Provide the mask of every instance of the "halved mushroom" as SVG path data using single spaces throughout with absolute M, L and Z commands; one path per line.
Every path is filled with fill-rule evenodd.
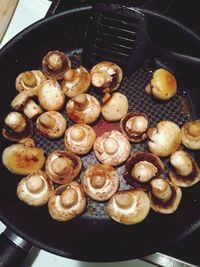
M 150 140 L 149 142 L 148 140 L 148 147 L 150 151 L 158 156 L 162 157 L 166 157 L 170 155 L 176 151 L 180 145 L 181 141 L 181 132 L 179 126 L 175 123 L 171 121 L 160 121 L 156 126 L 155 128 L 150 128 L 148 132 L 148 136 Z
M 76 178 L 80 172 L 82 167 L 82 162 L 80 158 L 74 154 L 70 152 L 67 151 L 55 150 L 48 157 L 45 166 L 46 171 L 48 175 L 53 181 L 54 182 L 60 184 L 66 184 L 70 182 Z
M 17 188 L 17 195 L 19 199 L 29 205 L 34 206 L 41 206 L 47 203 L 50 196 L 53 193 L 54 187 L 52 182 L 46 174 L 46 173 L 40 170 L 38 171 L 33 173 L 24 178 L 18 183 Z
M 142 222 L 147 216 L 150 210 L 150 200 L 148 196 L 143 190 L 139 189 L 133 189 L 131 190 L 121 191 L 114 194 L 109 201 L 107 206 L 107 210 L 110 217 L 116 221 L 123 224 L 128 225 L 136 224 Z
M 183 146 L 184 144 L 187 148 L 195 150 L 200 149 L 200 118 L 199 120 L 195 120 L 190 122 L 185 123 L 182 127 L 181 130 L 182 140 Z
M 83 124 L 75 124 L 71 126 L 66 130 L 64 140 L 66 148 L 73 153 L 80 155 L 82 155 L 86 154 L 91 150 L 96 137 L 95 131 L 89 125 Z
M 83 190 L 81 185 L 74 181 L 67 185 L 63 185 L 57 188 L 53 194 L 51 196 L 48 202 L 48 209 L 50 214 L 52 218 L 58 221 L 67 221 L 72 219 L 83 213 L 86 208 L 86 198 Z
M 165 214 L 170 214 L 176 211 L 180 203 L 182 196 L 182 192 L 180 188 L 171 182 L 166 179 L 164 179 L 158 178 L 151 181 L 151 191 L 149 195 L 150 195 L 151 203 L 151 207 L 154 211 Z
M 146 114 L 139 112 L 130 112 L 123 117 L 120 122 L 120 128 L 123 134 L 132 142 L 138 143 L 146 139 L 148 136 L 147 129 L 148 131 L 148 119 L 146 115 Z
M 70 69 L 64 73 L 64 79 L 61 85 L 62 89 L 66 96 L 71 98 L 76 96 L 87 91 L 90 85 L 90 75 L 89 73 L 84 67 L 80 66 L 79 68 L 75 69 Z
M 31 121 L 26 117 L 21 114 L 22 113 L 16 112 L 10 112 L 6 117 L 4 121 L 5 124 L 2 132 L 3 136 L 7 139 L 13 141 L 19 141 L 24 138 L 27 137 L 31 137 L 33 134 L 33 125 Z
M 24 138 L 18 144 L 14 144 L 4 149 L 2 156 L 2 160 L 5 167 L 10 171 L 15 174 L 22 175 L 27 175 L 32 173 L 42 168 L 45 162 L 44 152 L 43 149 L 42 149 L 35 147 L 34 141 L 30 138 Z
M 63 107 L 65 100 L 65 94 L 63 93 L 59 84 L 56 80 L 51 79 L 47 79 L 49 80 L 44 81 L 42 85 L 39 89 L 38 94 L 38 99 L 41 106 L 46 110 L 51 111 L 55 111 L 59 110 Z
M 116 64 L 112 62 L 107 61 L 103 61 L 93 66 L 90 72 L 91 77 L 91 81 L 94 86 L 101 89 L 101 90 L 106 91 L 112 92 L 116 90 L 119 87 L 122 80 L 123 74 L 122 69 Z
M 42 65 L 43 71 L 48 78 L 50 78 L 58 80 L 63 79 L 64 74 L 67 70 L 71 68 L 71 62 L 67 55 L 57 50 L 55 51 L 49 51 L 45 56 L 42 61 Z
M 82 93 L 73 98 L 68 101 L 66 108 L 67 113 L 70 118 L 77 123 L 84 124 L 90 124 L 94 122 L 99 118 L 101 111 L 101 107 L 98 100 L 93 96 L 88 94 Z
M 105 201 L 111 198 L 112 195 L 118 190 L 119 186 L 119 178 L 117 173 L 114 168 L 110 165 L 106 164 L 95 164 L 97 165 L 90 166 L 86 171 L 82 180 L 83 188 L 86 194 L 93 199 L 97 201 Z
M 172 168 L 169 172 L 169 176 L 171 181 L 176 185 L 182 187 L 188 187 L 193 185 L 200 181 L 200 171 L 198 166 L 196 162 L 193 157 L 186 152 L 179 150 L 181 151 L 177 151 L 171 155 L 170 160 L 171 166 L 172 164 Z
M 129 141 L 125 138 L 123 134 L 118 131 L 114 130 L 107 132 L 98 137 L 94 143 L 93 148 L 95 155 L 100 162 L 104 164 L 109 164 L 115 166 L 122 164 L 129 156 L 131 148 Z
M 60 113 L 56 111 L 48 111 L 39 116 L 36 122 L 36 127 L 42 136 L 52 139 L 55 139 L 60 137 L 63 136 L 66 129 L 67 125 L 66 119 Z
M 153 77 L 148 86 L 147 84 L 146 91 L 147 93 L 158 99 L 163 100 L 168 100 L 173 97 L 176 93 L 177 89 L 177 84 L 176 79 L 174 75 L 168 71 L 164 69 L 158 69 L 153 73 Z

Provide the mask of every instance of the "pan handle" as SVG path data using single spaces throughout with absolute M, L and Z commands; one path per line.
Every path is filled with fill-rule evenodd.
M 32 246 L 26 241 L 24 240 L 20 237 L 15 234 L 7 228 L 0 236 L 0 267 L 11 267 L 15 266 L 16 267 L 20 267 L 20 266 L 24 260 L 30 250 Z

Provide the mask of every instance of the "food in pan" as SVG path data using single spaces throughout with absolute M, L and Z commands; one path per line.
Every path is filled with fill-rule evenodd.
M 42 109 L 36 102 L 31 99 L 28 99 L 25 104 L 23 108 L 23 111 L 26 116 L 30 119 L 33 119 L 40 115 L 42 113 Z
M 195 150 L 200 149 L 200 119 L 192 121 L 191 121 L 184 124 L 181 128 L 182 141 L 183 145 L 190 149 Z

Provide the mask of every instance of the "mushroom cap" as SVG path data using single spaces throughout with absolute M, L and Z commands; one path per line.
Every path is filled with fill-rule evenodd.
M 122 135 L 119 131 L 113 130 L 109 132 L 106 132 L 100 136 L 96 138 L 96 140 L 94 143 L 93 148 L 95 155 L 100 162 L 104 164 L 109 164 L 115 166 L 122 164 L 129 156 L 131 148 L 129 141 L 125 138 L 123 134 Z
M 51 196 L 48 202 L 48 206 L 49 212 L 52 218 L 58 221 L 67 221 L 72 219 L 83 213 L 86 207 L 86 198 L 82 187 L 83 186 L 74 181 L 67 185 L 63 185 L 58 187 Z
M 29 99 L 35 95 L 35 92 L 30 90 L 26 90 L 21 92 L 12 100 L 11 105 L 11 107 L 16 110 L 21 110 Z
M 45 172 L 43 172 L 40 170 L 38 171 L 33 173 L 24 178 L 18 183 L 17 188 L 17 195 L 19 199 L 29 205 L 34 206 L 41 206 L 47 203 L 49 198 L 52 193 L 54 189 L 52 181 L 49 179 Z
M 86 171 L 82 180 L 83 188 L 86 194 L 91 198 L 97 201 L 105 201 L 111 198 L 112 195 L 118 190 L 119 186 L 119 178 L 117 173 L 114 168 L 110 165 L 104 164 L 95 164 L 97 165 L 90 166 Z
M 118 92 L 114 92 L 110 97 L 104 104 L 101 109 L 103 118 L 107 121 L 114 122 L 114 121 L 118 121 L 124 116 L 127 114 L 129 106 L 127 97 L 124 95 Z
M 160 121 L 156 126 L 155 128 L 150 128 L 148 132 L 148 136 L 150 140 L 148 142 L 148 147 L 150 151 L 158 156 L 162 157 L 166 157 L 170 155 L 176 151 L 180 145 L 181 141 L 181 132 L 179 126 L 175 123 L 171 121 Z
M 139 223 L 143 221 L 147 216 L 150 210 L 150 200 L 148 196 L 143 190 L 139 189 L 133 189 L 131 190 L 121 191 L 114 194 L 109 201 L 107 206 L 107 210 L 110 217 L 116 221 L 123 224 L 130 225 Z
M 47 79 L 49 80 L 44 81 L 40 88 L 39 87 L 38 95 L 38 99 L 41 106 L 46 110 L 51 111 L 55 111 L 59 110 L 63 107 L 65 100 L 65 94 L 63 93 L 59 84 L 56 80 L 51 79 Z
M 64 142 L 67 149 L 68 150 L 75 154 L 82 155 L 86 154 L 91 150 L 96 137 L 95 130 L 94 132 L 93 128 L 88 125 L 84 124 L 74 124 L 67 129 L 65 133 Z
M 69 100 L 66 106 L 66 110 L 69 117 L 75 122 L 81 124 L 90 124 L 94 122 L 99 118 L 101 111 L 101 107 L 99 102 L 96 97 L 93 96 L 89 94 L 88 94 L 83 93 Z
M 64 135 L 67 125 L 66 119 L 60 113 L 56 111 L 48 111 L 39 116 L 36 122 L 36 127 L 38 131 L 39 131 L 41 135 L 47 138 L 54 139 L 58 138 Z
M 80 66 L 79 68 L 75 69 L 69 69 L 64 75 L 64 79 L 61 85 L 63 91 L 67 97 L 71 98 L 76 96 L 87 91 L 90 85 L 90 75 L 89 73 L 84 67 Z
M 199 120 L 195 120 L 190 122 L 185 123 L 181 128 L 182 141 L 183 145 L 190 149 L 195 150 L 200 149 L 200 118 Z
M 45 169 L 48 175 L 53 181 L 54 182 L 60 184 L 66 184 L 70 182 L 76 178 L 80 172 L 82 167 L 82 162 L 80 158 L 74 154 L 68 151 L 54 150 L 48 157 L 45 165 Z

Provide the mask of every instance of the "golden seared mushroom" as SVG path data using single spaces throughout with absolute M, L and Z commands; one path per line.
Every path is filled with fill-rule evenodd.
M 107 211 L 109 216 L 116 221 L 122 224 L 129 225 L 136 224 L 142 222 L 147 216 L 150 210 L 150 200 L 148 196 L 143 190 L 139 189 L 133 189 L 131 190 L 121 191 L 114 194 L 109 201 L 107 207 Z
M 186 152 L 179 150 L 181 151 L 177 151 L 171 155 L 170 160 L 171 165 L 172 167 L 169 173 L 170 180 L 176 185 L 182 187 L 188 187 L 193 185 L 200 181 L 200 171 L 198 166 L 196 162 L 193 157 Z
M 79 68 L 75 69 L 70 69 L 64 73 L 64 79 L 61 85 L 63 91 L 67 97 L 71 98 L 76 96 L 87 91 L 90 85 L 90 75 L 89 73 L 84 67 L 80 66 Z
M 46 174 L 46 173 L 40 170 L 38 171 L 33 173 L 24 178 L 18 183 L 17 190 L 17 195 L 19 199 L 29 205 L 34 206 L 41 206 L 47 203 L 50 196 L 53 193 L 54 189 L 52 181 L 49 178 Z
M 91 72 L 90 70 L 91 81 L 94 86 L 101 89 L 101 90 L 106 91 L 112 92 L 118 89 L 122 80 L 123 74 L 122 70 L 119 66 L 112 62 L 106 61 L 102 61 L 104 62 L 101 62 L 92 67 Z
M 36 127 L 37 129 L 40 133 L 43 136 L 50 139 L 55 139 L 60 137 L 63 136 L 66 129 L 67 125 L 66 119 L 60 113 L 56 111 L 48 111 L 39 116 L 36 122 Z
M 98 100 L 93 96 L 89 94 L 82 93 L 73 98 L 68 101 L 66 108 L 67 113 L 70 118 L 77 123 L 84 124 L 90 124 L 94 122 L 99 118 L 101 111 L 101 107 Z
M 63 79 L 64 74 L 67 70 L 71 68 L 71 62 L 67 55 L 57 50 L 55 51 L 49 51 L 45 56 L 42 61 L 42 65 L 43 71 L 48 78 L 59 80 Z
M 18 144 L 14 144 L 4 149 L 2 156 L 2 160 L 5 167 L 10 171 L 15 174 L 22 175 L 27 175 L 32 173 L 42 168 L 45 162 L 44 152 L 43 149 L 37 148 L 34 143 L 33 139 L 29 138 L 24 138 Z
M 155 155 L 151 153 L 145 152 L 138 152 L 133 155 L 133 156 L 129 158 L 125 165 L 124 179 L 130 184 L 135 187 L 141 187 L 145 189 L 149 189 L 149 181 L 156 177 L 158 177 L 164 170 L 164 166 L 161 160 Z
M 5 138 L 10 140 L 13 141 L 19 141 L 24 138 L 27 137 L 31 137 L 33 134 L 33 125 L 31 121 L 26 117 L 21 114 L 22 113 L 16 112 L 10 112 L 6 117 L 4 121 L 5 124 L 3 129 L 2 133 Z
M 80 172 L 82 167 L 82 162 L 80 158 L 74 154 L 70 152 L 66 151 L 56 150 L 50 154 L 47 159 L 45 166 L 46 171 L 48 175 L 53 181 L 54 182 L 60 184 L 66 184 L 70 182 L 76 178 Z
M 168 100 L 174 96 L 176 94 L 177 90 L 177 84 L 176 79 L 174 75 L 168 71 L 164 69 L 158 69 L 153 73 L 153 77 L 148 86 L 147 84 L 146 91 L 147 93 L 160 100 Z
M 68 150 L 75 154 L 82 155 L 86 154 L 91 150 L 96 137 L 95 131 L 89 125 L 83 124 L 74 124 L 67 129 L 65 133 L 64 142 L 67 149 Z
M 38 99 L 41 106 L 43 108 L 46 110 L 51 111 L 56 111 L 60 110 L 63 106 L 65 101 L 65 94 L 63 93 L 59 84 L 56 80 L 51 79 L 47 79 L 49 80 L 44 81 L 38 92 Z
M 160 121 L 156 126 L 155 128 L 150 128 L 148 132 L 149 141 L 148 142 L 148 147 L 150 151 L 158 156 L 162 157 L 166 157 L 170 155 L 176 151 L 180 145 L 181 141 L 181 132 L 179 126 L 175 123 L 171 121 Z
M 120 128 L 123 134 L 132 142 L 138 143 L 146 139 L 148 136 L 147 129 L 148 131 L 148 119 L 146 115 L 146 114 L 139 112 L 130 112 L 123 117 L 120 122 Z
M 129 156 L 131 148 L 129 141 L 125 138 L 123 134 L 118 131 L 114 130 L 107 132 L 98 137 L 94 143 L 93 148 L 95 155 L 100 162 L 104 164 L 109 164 L 115 166 L 122 164 Z
M 183 145 L 184 145 L 188 148 L 193 150 L 197 150 L 200 149 L 200 118 L 199 120 L 195 120 L 190 122 L 185 123 L 181 128 L 182 141 Z
M 165 214 L 170 214 L 176 211 L 178 207 L 182 197 L 182 192 L 180 188 L 171 182 L 166 179 L 156 178 L 158 179 L 153 179 L 151 182 L 151 191 L 149 195 L 150 195 L 151 203 L 151 207 L 154 211 Z
M 117 173 L 114 168 L 110 165 L 106 164 L 95 164 L 97 165 L 90 166 L 86 171 L 82 180 L 83 188 L 86 194 L 93 199 L 97 201 L 105 201 L 111 198 L 112 195 L 118 190 L 119 186 L 119 178 Z

